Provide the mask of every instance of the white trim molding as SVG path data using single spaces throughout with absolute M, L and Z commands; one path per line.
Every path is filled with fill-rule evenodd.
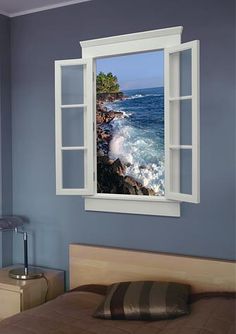
M 94 196 L 87 196 L 85 199 L 85 211 L 94 211 L 120 213 L 136 214 L 151 215 L 159 216 L 180 217 L 180 202 L 170 201 L 163 198 L 155 198 L 151 199 L 151 197 L 126 195 L 121 196 L 117 195 L 109 194 L 98 194 Z
M 157 37 L 173 35 L 180 34 L 182 33 L 183 27 L 181 26 L 176 26 L 178 27 L 173 27 L 169 28 L 159 29 L 148 31 L 141 32 L 122 35 L 118 35 L 110 37 L 88 40 L 79 42 L 81 43 L 82 48 L 90 47 L 99 46 L 107 44 L 111 44 L 137 40 L 151 38 L 157 38 Z
M 97 39 L 93 40 L 81 41 L 80 44 L 82 48 L 82 58 L 96 58 L 115 55 L 156 50 L 166 48 L 177 45 L 181 44 L 181 36 L 183 28 L 182 26 L 154 30 L 143 32 L 134 33 L 110 37 Z
M 0 14 L 10 17 L 15 17 L 19 16 L 26 15 L 42 11 L 44 11 L 58 8 L 72 5 L 77 4 L 84 2 L 93 1 L 91 0 L 73 0 L 69 1 L 66 1 L 55 4 L 45 6 L 34 8 L 27 10 L 20 11 L 12 13 L 11 13 L 4 11 L 0 11 Z
M 9 17 L 10 16 L 9 13 L 8 13 L 4 11 L 0 10 L 0 15 L 6 16 Z

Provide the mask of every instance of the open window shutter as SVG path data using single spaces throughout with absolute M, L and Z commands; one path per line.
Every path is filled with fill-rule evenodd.
M 165 194 L 167 199 L 196 203 L 200 202 L 200 156 L 199 152 L 200 146 L 200 135 L 199 130 L 200 126 L 199 103 L 199 41 L 192 41 L 165 50 L 165 163 L 166 161 Z
M 93 156 L 93 114 L 92 110 L 93 100 L 93 65 L 92 60 L 80 59 L 75 59 L 71 60 L 55 61 L 55 104 L 56 110 L 55 114 L 56 130 L 56 193 L 63 195 L 92 195 L 94 191 L 94 184 L 93 177 L 94 173 Z

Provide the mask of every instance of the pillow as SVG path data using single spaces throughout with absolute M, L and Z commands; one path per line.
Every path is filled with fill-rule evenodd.
M 103 302 L 98 307 L 93 315 L 95 318 L 110 319 L 115 319 L 120 320 L 124 319 L 131 320 L 157 320 L 174 318 L 190 313 L 188 302 L 190 291 L 190 286 L 188 285 L 170 282 L 136 281 L 138 282 L 124 282 L 112 284 L 108 289 L 107 293 Z
M 87 285 L 83 285 L 75 288 L 69 291 L 70 292 L 89 292 L 98 294 L 103 295 L 105 296 L 107 292 L 108 287 L 107 285 L 93 284 L 89 284 Z

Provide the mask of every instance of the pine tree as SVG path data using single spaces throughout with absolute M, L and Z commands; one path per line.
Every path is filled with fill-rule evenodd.
M 97 89 L 97 93 L 118 93 L 120 89 L 120 86 L 119 86 L 117 77 L 110 72 L 106 74 L 104 72 L 100 72 L 97 76 L 96 81 Z

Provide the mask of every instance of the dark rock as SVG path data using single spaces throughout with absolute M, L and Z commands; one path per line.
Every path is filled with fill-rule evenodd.
M 140 165 L 139 167 L 140 171 L 141 169 L 145 169 L 147 167 L 144 165 Z
M 149 195 L 149 192 L 147 188 L 145 187 L 143 187 L 139 190 L 141 191 L 143 195 Z
M 113 172 L 118 174 L 119 175 L 124 175 L 126 170 L 126 167 L 121 163 L 120 159 L 117 159 L 117 161 L 116 159 L 112 165 L 112 168 Z
M 129 184 L 130 183 L 124 182 L 123 186 L 124 194 L 127 194 L 136 195 L 136 191 L 135 187 L 134 187 Z
M 134 187 L 139 188 L 141 188 L 143 185 L 132 177 L 130 176 L 125 176 L 125 181 Z
M 143 187 L 139 190 L 141 190 L 143 195 L 152 196 L 156 195 L 155 194 L 154 190 L 150 188 Z
M 97 100 L 99 103 L 102 102 L 112 102 L 116 100 L 121 100 L 125 97 L 124 96 L 123 92 L 118 92 L 116 93 L 97 93 Z
M 124 116 L 125 115 L 121 112 L 111 111 L 97 111 L 96 114 L 96 120 L 97 124 L 109 123 L 110 122 L 114 119 L 123 118 Z
M 96 117 L 97 127 L 97 192 L 100 193 L 126 194 L 137 195 L 155 195 L 154 190 L 144 187 L 141 183 L 130 176 L 125 176 L 126 169 L 132 165 L 129 163 L 123 164 L 120 159 L 113 160 L 109 159 L 109 145 L 112 138 L 112 125 L 111 121 L 115 119 L 124 118 L 124 113 L 110 110 L 109 112 L 103 104 L 104 101 L 112 101 L 124 98 L 123 94 L 117 93 L 116 95 L 108 94 L 100 95 L 98 96 Z M 140 166 L 140 169 L 145 168 L 145 166 Z

